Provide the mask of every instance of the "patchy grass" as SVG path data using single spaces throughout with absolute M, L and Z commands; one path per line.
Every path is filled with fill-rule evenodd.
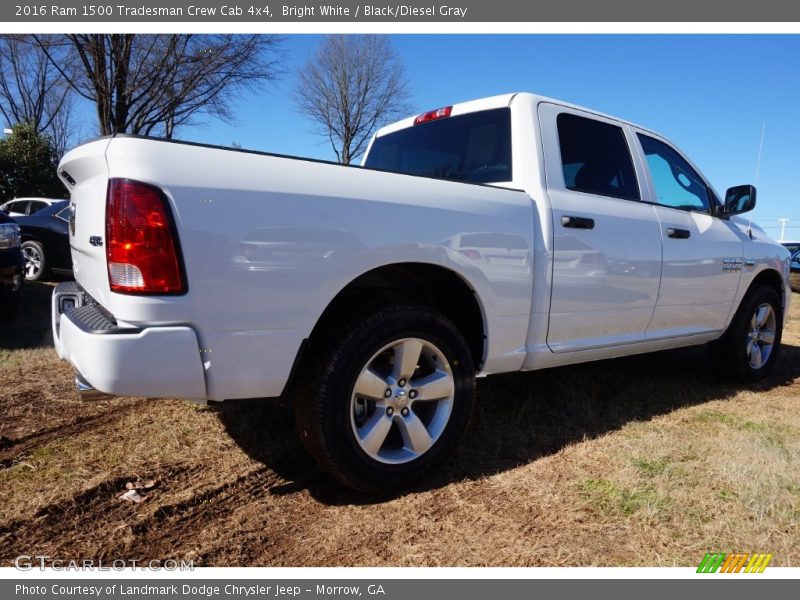
M 681 477 L 687 474 L 686 469 L 679 465 L 674 464 L 669 458 L 664 457 L 653 459 L 643 458 L 634 458 L 632 462 L 645 477 L 654 478 L 661 476 L 674 477 Z
M 590 505 L 597 508 L 603 516 L 620 516 L 629 517 L 640 511 L 645 511 L 650 516 L 655 516 L 663 512 L 669 506 L 669 498 L 659 495 L 651 484 L 645 484 L 634 488 L 622 487 L 607 479 L 588 479 L 579 483 L 577 487 L 582 498 Z
M 26 289 L 27 308 L 18 322 L 0 328 L 0 564 L 9 564 L 17 554 L 46 554 L 59 558 L 184 558 L 201 565 L 695 565 L 707 551 L 772 552 L 774 565 L 800 565 L 800 304 L 795 302 L 784 338 L 783 353 L 770 380 L 751 386 L 739 386 L 713 379 L 702 347 L 540 372 L 492 377 L 479 381 L 477 409 L 465 442 L 443 468 L 406 495 L 366 499 L 329 483 L 294 438 L 289 407 L 276 403 L 239 403 L 213 409 L 173 400 L 120 399 L 84 404 L 73 393 L 71 368 L 57 360 L 49 344 L 49 287 L 34 284 Z M 116 500 L 127 482 L 155 481 L 147 502 L 136 506 Z

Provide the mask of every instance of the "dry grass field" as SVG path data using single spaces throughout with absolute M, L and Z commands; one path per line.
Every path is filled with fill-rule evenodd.
M 62 559 L 192 559 L 196 565 L 267 566 L 538 565 L 695 566 L 707 551 L 772 552 L 776 566 L 800 566 L 800 302 L 795 301 L 780 360 L 771 379 L 749 388 L 718 381 L 710 373 L 704 347 L 532 373 L 497 376 L 479 381 L 477 409 L 463 446 L 438 473 L 400 497 L 364 498 L 330 484 L 301 449 L 292 432 L 290 411 L 279 403 L 233 404 L 214 409 L 172 400 L 122 399 L 93 403 L 81 402 L 73 391 L 71 368 L 56 359 L 49 330 L 49 286 L 32 284 L 26 291 L 26 308 L 18 322 L 0 325 L 0 565 L 9 565 L 18 554 L 43 554 Z M 155 481 L 148 501 L 135 505 L 116 499 L 128 482 Z

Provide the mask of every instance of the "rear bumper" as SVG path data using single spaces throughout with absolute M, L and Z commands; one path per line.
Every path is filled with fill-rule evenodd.
M 197 337 L 192 328 L 185 326 L 150 327 L 138 329 L 119 327 L 113 319 L 98 306 L 85 303 L 87 299 L 78 285 L 71 281 L 55 287 L 52 299 L 53 334 L 56 350 L 60 358 L 69 361 L 78 372 L 80 380 L 98 392 L 115 396 L 134 396 L 197 399 L 206 399 L 205 375 Z

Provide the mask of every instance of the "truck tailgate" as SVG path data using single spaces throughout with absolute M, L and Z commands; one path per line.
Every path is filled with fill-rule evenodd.
M 109 298 L 109 288 L 106 264 L 105 243 L 105 225 L 106 197 L 108 182 L 108 171 L 106 152 L 112 138 L 104 138 L 79 146 L 65 155 L 58 168 L 59 176 L 71 192 L 70 241 L 74 275 L 85 291 L 102 304 L 107 305 Z

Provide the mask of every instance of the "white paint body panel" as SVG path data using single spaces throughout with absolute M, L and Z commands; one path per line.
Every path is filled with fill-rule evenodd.
M 586 209 L 588 195 L 563 189 L 553 117 L 560 111 L 576 111 L 622 125 L 629 139 L 633 134 L 629 124 L 538 96 L 517 93 L 454 106 L 452 115 L 505 106 L 511 106 L 513 179 L 501 186 L 480 186 L 241 151 L 131 137 L 97 140 L 68 152 L 59 168 L 75 179 L 76 230 L 71 240 L 77 282 L 121 323 L 151 331 L 135 340 L 116 335 L 106 336 L 102 352 L 132 360 L 136 368 L 127 368 L 121 360 L 92 359 L 93 336 L 65 323 L 58 352 L 72 362 L 92 385 L 108 393 L 224 399 L 277 396 L 283 391 L 299 349 L 332 299 L 356 277 L 381 266 L 403 263 L 430 263 L 453 271 L 472 288 L 481 307 L 486 338 L 482 374 L 540 368 L 705 342 L 721 335 L 752 277 L 762 269 L 775 269 L 789 278 L 781 248 L 764 237 L 751 240 L 738 225 L 696 223 L 697 228 L 712 234 L 687 247 L 692 256 L 664 251 L 661 228 L 668 219 L 651 204 L 604 198 L 590 208 L 598 226 L 585 234 L 559 228 L 561 214 Z M 105 236 L 105 200 L 108 178 L 127 178 L 155 185 L 164 191 L 175 219 L 189 288 L 183 296 L 130 296 L 110 292 L 104 248 L 89 245 L 89 236 Z M 147 339 L 163 339 L 168 331 L 179 341 L 164 344 L 183 366 L 174 379 L 156 368 L 141 382 L 141 370 L 150 359 L 136 361 L 126 352 L 135 344 L 148 353 Z M 468 261 L 461 252 L 471 234 L 521 240 L 505 261 Z M 731 243 L 756 264 L 734 285 L 713 273 L 712 261 L 731 252 Z M 686 329 L 679 301 L 681 286 L 695 282 L 702 286 L 691 307 L 699 307 L 711 329 Z M 377 136 L 409 126 L 412 119 L 382 129 Z M 644 196 L 648 190 L 640 162 L 634 159 Z M 662 253 L 671 282 L 662 289 Z

